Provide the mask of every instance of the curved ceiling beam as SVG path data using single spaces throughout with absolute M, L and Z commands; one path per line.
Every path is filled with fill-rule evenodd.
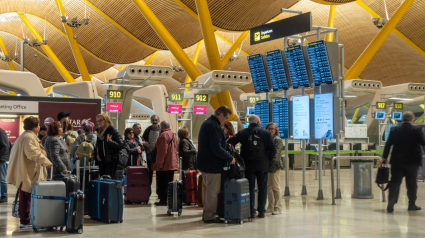
M 28 15 L 36 18 L 44 22 L 45 22 L 55 30 L 61 34 L 65 37 L 67 38 L 67 35 L 63 31 L 59 29 L 54 25 L 48 21 L 36 15 L 28 13 L 22 12 L 23 13 L 26 15 Z M 97 56 L 93 53 L 80 44 L 78 42 L 78 46 L 89 54 L 93 57 L 105 63 L 112 64 L 114 64 L 114 62 L 110 62 L 103 59 Z M 0 14 L 9 14 L 11 13 L 18 14 L 18 12 L 5 12 Z
M 122 32 L 131 38 L 135 41 L 143 46 L 154 50 L 159 50 L 145 43 L 140 40 L 135 36 L 119 24 L 106 14 L 94 5 L 89 1 L 83 1 L 85 2 L 94 10 L 120 30 Z

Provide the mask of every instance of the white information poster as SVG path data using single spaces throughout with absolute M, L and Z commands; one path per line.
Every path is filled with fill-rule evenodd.
M 308 95 L 304 96 L 294 96 L 292 99 L 292 114 L 293 134 L 293 139 L 310 139 L 310 97 L 311 96 Z
M 315 94 L 314 99 L 314 129 L 315 139 L 329 139 L 333 138 L 333 93 L 328 93 L 326 94 Z
M 367 138 L 367 125 L 363 124 L 349 124 L 345 126 L 345 138 Z

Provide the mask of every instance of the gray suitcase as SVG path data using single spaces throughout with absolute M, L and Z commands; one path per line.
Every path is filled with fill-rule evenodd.
M 33 183 L 31 191 L 30 221 L 32 225 L 35 232 L 37 232 L 42 228 L 55 228 L 60 227 L 61 231 L 66 224 L 65 218 L 66 216 L 66 187 L 64 181 L 41 181 Z M 41 175 L 43 178 L 43 168 L 41 168 Z
M 228 223 L 230 221 L 235 221 L 243 225 L 243 220 L 247 219 L 251 222 L 250 213 L 250 201 L 249 184 L 247 178 L 237 179 L 226 180 L 224 184 L 224 213 L 225 223 Z

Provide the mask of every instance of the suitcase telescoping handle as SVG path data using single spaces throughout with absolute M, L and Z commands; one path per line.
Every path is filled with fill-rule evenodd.
M 178 157 L 179 159 L 179 180 L 182 180 L 182 169 L 181 171 L 182 165 L 182 157 Z
M 86 169 L 86 161 L 87 157 L 85 154 L 84 159 L 84 164 L 83 175 L 83 179 L 82 184 L 83 182 L 82 189 L 83 194 L 85 190 L 85 181 L 86 171 L 85 173 Z M 80 167 L 78 165 L 78 171 L 80 171 Z M 80 178 L 79 176 L 78 178 Z
M 40 173 L 41 181 L 44 181 L 44 165 L 41 165 Z M 53 165 L 50 170 L 51 170 L 50 175 L 50 181 L 54 180 L 53 179 L 52 171 L 53 167 Z

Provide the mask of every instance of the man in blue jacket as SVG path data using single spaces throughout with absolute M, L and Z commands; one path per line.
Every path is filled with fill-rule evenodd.
M 198 140 L 198 150 L 196 166 L 202 173 L 204 184 L 204 190 L 203 194 L 204 200 L 203 217 L 204 223 L 219 223 L 220 219 L 216 216 L 218 196 L 220 192 L 221 182 L 221 174 L 223 171 L 224 163 L 227 162 L 234 165 L 235 159 L 226 150 L 226 141 L 223 129 L 222 128 L 226 122 L 227 123 L 232 112 L 227 106 L 221 106 L 216 110 L 214 114 L 203 123 L 200 129 Z
M 255 218 L 255 180 L 256 178 L 259 191 L 258 196 L 258 218 L 264 218 L 266 210 L 265 207 L 267 199 L 268 188 L 267 187 L 269 167 L 269 162 L 272 161 L 276 153 L 276 149 L 270 132 L 260 127 L 261 123 L 260 118 L 256 115 L 251 115 L 249 118 L 249 124 L 248 128 L 241 130 L 233 137 L 228 140 L 228 143 L 234 145 L 241 142 L 241 155 L 244 160 L 246 168 L 245 175 L 249 182 L 250 192 L 250 200 L 251 218 Z M 255 137 L 253 133 L 255 133 Z

